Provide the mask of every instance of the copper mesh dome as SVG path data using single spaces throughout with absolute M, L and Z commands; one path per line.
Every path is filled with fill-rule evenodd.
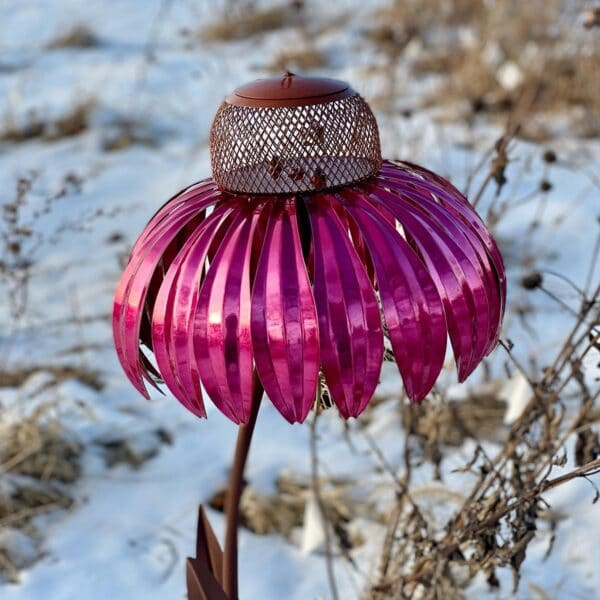
M 211 161 L 214 181 L 222 188 L 229 191 L 256 194 L 272 194 L 321 190 L 348 184 L 367 178 L 377 173 L 382 163 L 377 122 L 366 101 L 345 82 L 330 79 L 301 77 L 289 73 L 281 78 L 258 80 L 239 88 L 222 103 L 215 117 L 210 134 Z

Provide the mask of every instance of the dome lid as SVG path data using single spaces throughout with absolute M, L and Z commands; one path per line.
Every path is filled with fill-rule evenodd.
M 256 107 L 290 107 L 324 103 L 343 99 L 357 94 L 345 81 L 327 78 L 299 76 L 287 71 L 283 77 L 260 79 L 250 82 L 239 87 L 227 98 L 226 102 L 233 105 Z

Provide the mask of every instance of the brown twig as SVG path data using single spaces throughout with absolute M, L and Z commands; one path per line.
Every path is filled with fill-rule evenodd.
M 319 404 L 317 401 L 313 418 L 310 424 L 310 442 L 311 464 L 311 483 L 316 502 L 322 517 L 324 524 L 325 546 L 325 553 L 326 567 L 331 595 L 333 600 L 338 600 L 339 598 L 335 576 L 330 525 L 325 503 L 322 496 L 319 475 L 317 439 L 317 422 L 319 414 Z

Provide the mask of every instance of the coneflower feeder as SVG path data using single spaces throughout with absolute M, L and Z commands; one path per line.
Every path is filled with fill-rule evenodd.
M 226 502 L 227 525 L 223 552 L 201 508 L 198 525 L 197 556 L 187 562 L 188 598 L 237 600 L 237 528 L 245 462 L 263 391 L 288 423 L 302 423 L 315 403 L 321 377 L 343 418 L 356 417 L 366 408 L 378 382 L 387 338 L 410 401 L 421 402 L 429 392 L 442 368 L 449 338 L 461 382 L 496 345 L 502 320 L 506 291 L 503 261 L 493 238 L 463 195 L 446 180 L 411 162 L 382 161 L 377 123 L 367 103 L 347 83 L 329 79 L 301 77 L 288 73 L 282 78 L 259 80 L 238 88 L 220 107 L 211 128 L 210 145 L 213 177 L 198 182 L 173 197 L 154 215 L 135 244 L 115 295 L 113 321 L 114 340 L 120 361 L 132 384 L 147 397 L 144 380 L 156 388 L 162 382 L 187 409 L 205 418 L 204 394 L 240 429 Z

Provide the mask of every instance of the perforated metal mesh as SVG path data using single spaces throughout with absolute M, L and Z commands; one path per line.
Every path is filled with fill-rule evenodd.
M 325 103 L 291 107 L 261 108 L 233 105 L 225 102 L 220 106 L 213 123 L 210 138 L 213 178 L 220 187 L 228 191 L 261 194 L 314 191 L 343 185 L 364 179 L 376 173 L 382 164 L 378 129 L 374 115 L 366 102 L 358 94 L 350 97 Z

